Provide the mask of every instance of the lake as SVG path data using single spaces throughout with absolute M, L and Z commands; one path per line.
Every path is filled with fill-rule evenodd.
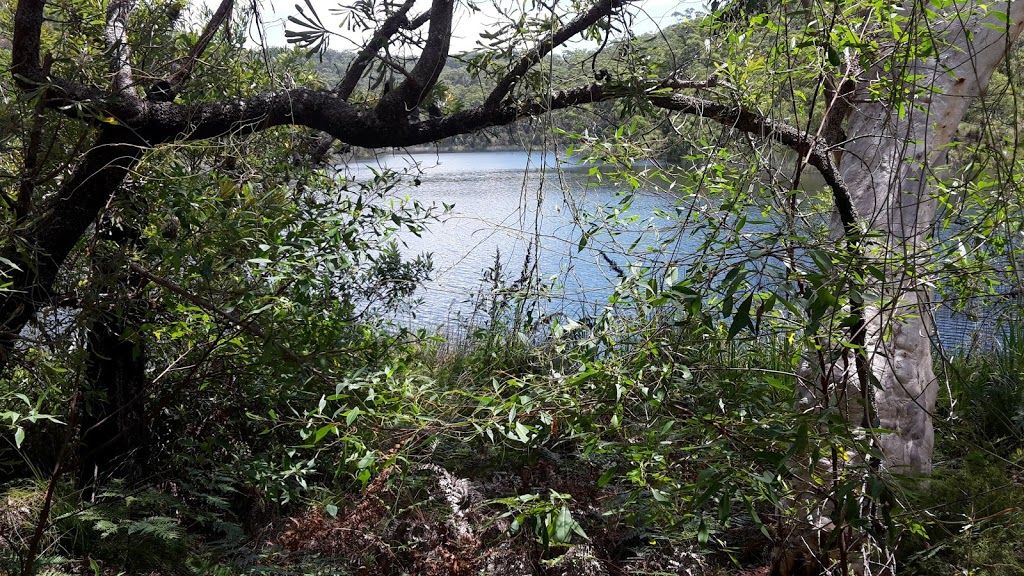
M 419 184 L 402 187 L 398 191 L 425 204 L 454 205 L 442 222 L 433 223 L 421 237 L 406 233 L 401 235 L 406 255 L 431 252 L 434 266 L 433 277 L 418 294 L 423 301 L 410 313 L 401 314 L 397 321 L 410 327 L 445 330 L 468 323 L 480 325 L 487 319 L 474 307 L 471 295 L 492 293 L 483 273 L 500 262 L 504 284 L 511 285 L 522 276 L 539 277 L 547 288 L 542 297 L 542 314 L 563 313 L 574 318 L 591 316 L 606 305 L 620 277 L 619 271 L 635 266 L 685 261 L 703 241 L 699 225 L 680 233 L 675 205 L 678 199 L 647 185 L 634 194 L 626 211 L 621 205 L 629 186 L 592 175 L 589 168 L 560 161 L 553 153 L 495 152 L 388 154 L 348 162 L 349 177 L 357 179 L 369 177 L 367 166 L 412 170 Z M 956 315 L 941 307 L 935 316 L 940 340 L 948 349 L 970 345 L 979 329 L 992 337 L 991 323 Z M 723 261 L 745 257 L 742 251 L 769 244 L 777 226 L 755 209 L 749 209 L 742 237 L 744 246 Z M 612 226 L 604 227 L 580 249 L 580 240 L 593 218 L 614 216 Z M 715 207 L 694 205 L 696 212 Z
M 403 189 L 410 197 L 426 204 L 454 204 L 452 212 L 420 237 L 407 233 L 402 235 L 408 255 L 427 251 L 433 254 L 434 274 L 421 293 L 423 301 L 412 316 L 402 318 L 414 327 L 435 328 L 449 325 L 454 319 L 471 319 L 474 311 L 469 294 L 490 291 L 484 280 L 484 270 L 493 269 L 499 254 L 506 282 L 511 284 L 524 275 L 539 278 L 551 288 L 544 314 L 561 312 L 578 319 L 605 305 L 620 277 L 616 269 L 648 265 L 688 254 L 701 240 L 691 235 L 675 235 L 675 218 L 658 214 L 658 210 L 671 210 L 675 199 L 649 188 L 633 195 L 628 210 L 622 210 L 623 193 L 629 191 L 628 185 L 599 181 L 587 168 L 561 162 L 552 154 L 516 152 L 472 152 L 381 156 L 372 161 L 396 169 L 419 167 L 419 185 Z M 613 223 L 590 238 L 581 251 L 580 240 L 593 215 L 615 216 Z M 648 246 L 669 242 L 659 254 Z M 359 178 L 362 174 L 357 168 L 352 176 Z

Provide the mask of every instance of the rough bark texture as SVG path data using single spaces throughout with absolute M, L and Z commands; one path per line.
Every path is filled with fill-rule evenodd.
M 433 0 L 430 10 L 431 17 L 427 39 L 422 52 L 411 72 L 396 89 L 383 96 L 377 107 L 377 114 L 385 118 L 394 119 L 407 117 L 427 97 L 437 81 L 447 61 L 452 31 L 452 25 L 455 0 Z

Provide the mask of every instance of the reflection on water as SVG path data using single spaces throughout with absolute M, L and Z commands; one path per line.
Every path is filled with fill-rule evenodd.
M 414 327 L 434 329 L 473 314 L 470 294 L 485 291 L 483 272 L 494 265 L 498 253 L 508 282 L 525 274 L 544 279 L 550 288 L 543 312 L 547 314 L 562 312 L 578 319 L 605 305 L 624 268 L 662 262 L 680 262 L 693 253 L 703 239 L 699 227 L 676 235 L 677 217 L 670 215 L 675 199 L 648 191 L 633 195 L 627 210 L 617 214 L 628 187 L 591 174 L 590 167 L 561 162 L 551 153 L 499 152 L 382 155 L 372 159 L 351 160 L 346 168 L 354 179 L 369 178 L 367 165 L 409 172 L 398 192 L 425 204 L 454 205 L 444 222 L 432 223 L 421 237 L 406 233 L 402 235 L 407 255 L 431 252 L 434 264 L 433 278 L 419 294 L 423 300 L 414 313 L 398 319 Z M 972 334 L 980 327 L 975 321 L 940 308 L 936 320 L 938 334 L 947 350 L 971 343 Z M 749 214 L 744 236 L 745 249 L 759 245 L 758 235 L 768 239 L 777 227 L 755 211 Z M 612 215 L 616 216 L 580 249 L 583 232 L 594 230 L 593 219 Z
M 530 272 L 554 286 L 544 313 L 562 311 L 576 317 L 605 303 L 620 275 L 615 268 L 651 264 L 655 258 L 670 259 L 685 253 L 698 240 L 687 236 L 673 240 L 657 258 L 647 246 L 659 243 L 663 233 L 675 225 L 672 219 L 655 213 L 673 206 L 671 198 L 650 192 L 634 194 L 627 210 L 617 216 L 612 226 L 587 239 L 586 246 L 580 251 L 580 242 L 589 217 L 597 213 L 612 214 L 619 209 L 627 187 L 590 174 L 587 166 L 559 163 L 553 154 L 529 154 L 522 152 L 484 152 L 382 156 L 373 161 L 395 169 L 419 169 L 415 183 L 401 191 L 419 202 L 455 205 L 443 222 L 432 224 L 422 237 L 403 234 L 408 254 L 432 252 L 434 265 L 433 278 L 421 293 L 423 302 L 409 321 L 416 327 L 437 327 L 460 315 L 465 318 L 472 310 L 468 295 L 483 289 L 483 271 L 493 266 L 498 253 L 510 281 Z M 352 177 L 360 178 L 358 167 Z

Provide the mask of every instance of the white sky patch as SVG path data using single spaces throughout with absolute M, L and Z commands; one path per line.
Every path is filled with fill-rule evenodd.
M 640 0 L 629 4 L 627 10 L 632 15 L 631 28 L 634 34 L 650 33 L 679 21 L 681 12 L 690 9 L 703 9 L 700 0 Z M 497 24 L 497 11 L 491 1 L 474 2 L 481 10 L 471 11 L 461 3 L 457 6 L 451 46 L 451 53 L 467 51 L 476 47 L 481 33 L 494 29 Z M 266 42 L 271 46 L 286 46 L 285 29 L 302 30 L 297 25 L 287 21 L 288 16 L 296 15 L 295 0 L 256 0 L 260 2 Z M 347 35 L 350 39 L 331 36 L 330 47 L 337 50 L 356 48 L 371 33 L 348 32 L 341 29 L 340 24 L 341 17 L 331 13 L 331 9 L 339 8 L 339 0 L 309 0 L 326 27 Z M 423 12 L 430 4 L 429 0 L 420 0 L 410 13 L 412 17 Z M 254 28 L 249 32 L 254 45 L 259 41 L 259 32 Z M 210 10 L 217 8 L 218 0 L 202 0 Z M 508 0 L 495 0 L 506 6 L 516 5 Z M 588 47 L 577 42 L 572 48 L 583 48 Z M 296 0 L 303 5 L 305 0 Z

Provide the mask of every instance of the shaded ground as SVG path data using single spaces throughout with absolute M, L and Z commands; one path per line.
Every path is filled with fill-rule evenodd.
M 715 574 L 766 575 L 771 543 L 753 524 L 735 521 L 706 546 L 698 546 L 694 534 L 662 534 L 630 526 L 631 519 L 614 511 L 622 495 L 609 487 L 598 488 L 599 470 L 576 461 L 560 462 L 553 458 L 540 458 L 512 472 L 496 472 L 476 478 L 463 478 L 433 464 L 407 470 L 394 466 L 373 480 L 360 500 L 350 499 L 331 516 L 322 509 L 312 509 L 268 530 L 265 552 L 276 549 L 275 559 L 308 573 L 397 574 L 470 576 L 475 574 L 568 576 L 638 574 L 700 575 Z

